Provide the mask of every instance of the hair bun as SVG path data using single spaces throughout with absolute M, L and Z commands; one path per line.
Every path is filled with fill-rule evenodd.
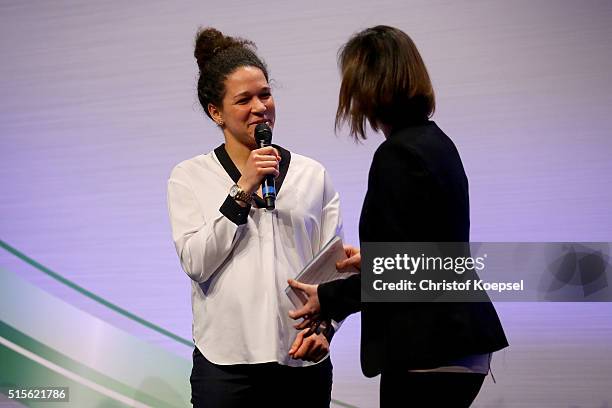
M 200 71 L 203 71 L 204 65 L 220 52 L 228 48 L 236 46 L 252 45 L 253 44 L 249 41 L 224 35 L 223 33 L 216 29 L 211 27 L 206 28 L 201 28 L 196 35 L 194 54 Z

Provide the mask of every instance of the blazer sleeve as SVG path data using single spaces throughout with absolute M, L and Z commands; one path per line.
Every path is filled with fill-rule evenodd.
M 357 312 L 361 310 L 361 299 L 360 295 L 361 287 L 361 275 L 353 275 L 345 279 L 336 280 L 319 285 L 317 290 L 321 309 L 321 315 L 325 318 L 330 318 L 336 321 L 340 321 L 344 319 L 349 315 Z
M 360 237 L 361 241 L 382 242 L 391 242 L 414 241 L 419 234 L 420 224 L 419 213 L 431 205 L 433 180 L 418 155 L 406 146 L 386 142 L 379 147 L 374 156 L 368 179 L 368 189 L 360 222 Z M 336 320 L 344 318 L 361 310 L 361 275 L 354 275 L 346 279 L 329 282 L 318 286 L 318 294 L 322 315 Z

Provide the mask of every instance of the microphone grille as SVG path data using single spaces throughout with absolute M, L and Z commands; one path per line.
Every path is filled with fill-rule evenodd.
M 257 143 L 264 142 L 264 144 L 271 144 L 272 138 L 272 131 L 270 127 L 267 123 L 261 123 L 256 125 L 255 132 L 255 138 Z

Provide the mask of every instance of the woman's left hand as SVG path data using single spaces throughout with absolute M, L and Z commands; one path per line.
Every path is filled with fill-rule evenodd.
M 308 328 L 299 332 L 290 349 L 289 354 L 292 358 L 315 362 L 319 361 L 327 355 L 329 351 L 329 343 L 324 334 L 315 334 Z

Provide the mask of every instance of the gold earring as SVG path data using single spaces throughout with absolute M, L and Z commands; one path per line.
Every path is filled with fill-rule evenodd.
M 220 120 L 217 124 L 222 127 L 224 125 L 224 121 L 222 120 Z

